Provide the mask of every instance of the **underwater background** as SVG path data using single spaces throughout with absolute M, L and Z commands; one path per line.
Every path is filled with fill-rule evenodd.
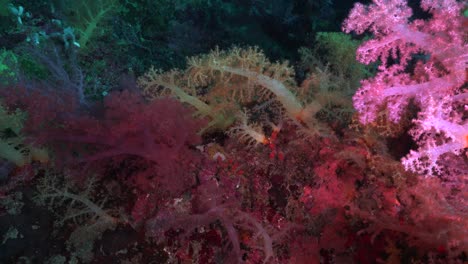
M 468 254 L 468 1 L 455 0 L 374 0 L 370 1 L 306 0 L 51 0 L 26 1 L 0 0 L 0 264 L 17 263 L 307 263 L 467 263 Z

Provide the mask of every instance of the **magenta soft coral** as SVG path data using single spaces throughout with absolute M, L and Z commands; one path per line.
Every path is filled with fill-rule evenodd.
M 222 227 L 225 246 L 219 253 L 223 253 L 223 263 L 251 263 L 253 262 L 242 260 L 244 254 L 250 258 L 258 258 L 259 262 L 254 263 L 272 263 L 274 254 L 273 245 L 274 239 L 271 231 L 272 227 L 253 212 L 248 212 L 242 209 L 242 201 L 239 196 L 239 181 L 237 177 L 223 171 L 216 162 L 206 161 L 198 175 L 199 183 L 192 190 L 189 200 L 187 196 L 167 202 L 166 206 L 147 222 L 147 234 L 160 240 L 168 239 L 167 229 L 179 230 L 179 239 L 183 241 L 196 232 L 197 228 L 206 229 L 211 229 L 217 225 L 210 226 L 210 224 L 219 223 Z M 250 238 L 241 240 L 243 231 Z
M 398 122 L 406 107 L 412 99 L 421 109 L 421 113 L 415 121 L 415 127 L 412 133 L 421 148 L 417 151 L 413 151 L 403 162 L 407 169 L 426 175 L 456 176 L 467 172 L 465 167 L 459 174 L 446 173 L 446 169 L 440 162 L 443 154 L 450 153 L 449 160 L 461 154 L 467 145 L 468 124 L 462 119 L 468 97 L 465 86 L 465 71 L 468 60 L 468 48 L 466 40 L 466 29 L 463 25 L 468 19 L 462 15 L 463 3 L 453 0 L 422 0 L 421 7 L 433 16 L 426 20 L 420 19 L 412 20 L 412 11 L 404 0 L 375 0 L 369 5 L 356 4 L 342 28 L 347 32 L 355 31 L 358 35 L 367 30 L 375 36 L 359 47 L 357 56 L 358 60 L 366 64 L 380 60 L 379 73 L 373 78 L 362 82 L 362 86 L 353 98 L 355 108 L 360 112 L 360 120 L 364 123 L 373 122 L 382 106 L 386 106 L 391 120 Z M 414 68 L 410 61 L 417 57 L 419 61 Z

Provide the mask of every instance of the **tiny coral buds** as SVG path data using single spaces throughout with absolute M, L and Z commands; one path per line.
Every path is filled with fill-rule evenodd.
M 303 194 L 301 196 L 299 200 L 303 203 L 306 204 L 310 202 L 313 196 L 312 193 L 313 193 L 313 189 L 309 186 L 305 186 L 304 188 L 303 186 Z

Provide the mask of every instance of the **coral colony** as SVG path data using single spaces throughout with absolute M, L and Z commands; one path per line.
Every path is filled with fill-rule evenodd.
M 235 5 L 227 1 L 119 1 L 115 0 L 71 1 L 43 1 L 23 6 L 21 1 L 0 1 L 0 155 L 0 263 L 368 263 L 464 263 L 468 262 L 468 2 L 452 0 L 375 0 L 342 7 L 332 1 L 311 1 L 303 6 L 337 18 L 340 13 L 349 14 L 334 32 L 334 24 L 314 11 L 306 15 L 298 7 L 300 1 L 242 1 Z M 270 20 L 271 37 L 291 30 L 282 43 L 259 33 L 261 22 Z M 313 29 L 307 35 L 297 28 L 307 22 Z M 307 45 L 291 46 L 313 35 Z M 235 24 L 248 19 L 248 27 Z

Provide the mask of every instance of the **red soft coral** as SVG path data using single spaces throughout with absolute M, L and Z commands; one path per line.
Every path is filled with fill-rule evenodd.
M 56 153 L 63 153 L 58 159 L 77 164 L 86 164 L 98 169 L 106 169 L 107 173 L 111 172 L 118 176 L 127 183 L 141 191 L 148 192 L 156 190 L 160 193 L 176 195 L 190 187 L 195 182 L 195 176 L 191 175 L 192 167 L 199 160 L 200 154 L 192 147 L 201 142 L 201 138 L 196 133 L 201 126 L 201 122 L 192 118 L 190 111 L 177 101 L 170 99 L 161 99 L 147 103 L 137 94 L 125 92 L 111 94 L 105 100 L 101 116 L 90 116 L 70 117 L 64 120 L 60 128 L 56 128 L 47 132 L 49 146 L 53 145 Z M 60 152 L 61 148 L 66 151 Z M 76 154 L 71 157 L 70 153 Z

